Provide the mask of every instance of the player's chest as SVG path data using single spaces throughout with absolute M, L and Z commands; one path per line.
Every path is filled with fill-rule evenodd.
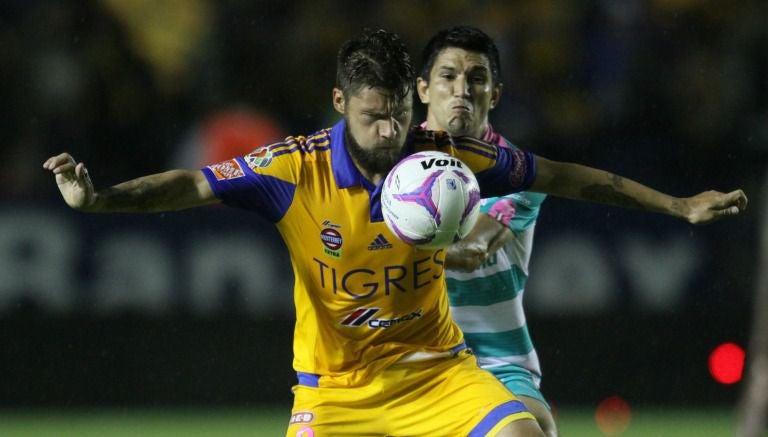
M 296 238 L 302 240 L 303 244 L 311 254 L 322 260 L 367 264 L 382 257 L 402 258 L 411 252 L 411 248 L 400 241 L 389 231 L 381 216 L 379 198 L 363 189 L 357 190 L 331 191 L 319 196 L 298 197 L 298 204 L 293 205 L 286 217 L 286 224 Z

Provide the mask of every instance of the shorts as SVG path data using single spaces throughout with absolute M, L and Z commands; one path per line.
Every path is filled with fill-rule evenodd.
M 291 419 L 286 435 L 291 437 L 352 436 L 356 437 L 371 436 L 485 436 L 516 420 L 534 419 L 522 403 L 490 373 L 480 368 L 469 351 L 465 350 L 452 357 L 396 364 L 384 370 L 363 387 L 319 387 L 301 382 L 292 389 L 295 396 Z
M 550 406 L 545 399 L 534 380 L 533 375 L 527 370 L 523 368 L 515 366 L 507 366 L 502 369 L 487 369 L 492 373 L 511 391 L 516 395 L 529 397 L 537 400 L 543 404 L 546 408 L 551 410 Z

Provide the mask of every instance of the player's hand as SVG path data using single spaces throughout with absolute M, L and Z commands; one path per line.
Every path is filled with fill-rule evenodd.
M 510 238 L 514 238 L 514 234 L 505 226 L 495 219 L 486 214 L 480 214 L 472 231 L 463 239 L 449 246 L 446 255 L 446 267 L 450 269 L 468 272 L 476 270 L 494 253 L 502 247 Z
M 687 212 L 685 216 L 688 222 L 694 224 L 704 224 L 716 221 L 722 218 L 739 215 L 746 208 L 748 201 L 744 192 L 740 189 L 728 193 L 724 193 L 716 191 L 706 191 L 684 200 L 687 206 Z
M 86 168 L 83 163 L 77 163 L 71 155 L 67 153 L 63 153 L 46 160 L 43 164 L 44 168 L 51 171 L 55 176 L 56 182 L 64 200 L 72 208 L 80 210 L 86 210 L 93 206 L 95 199 L 94 189 Z

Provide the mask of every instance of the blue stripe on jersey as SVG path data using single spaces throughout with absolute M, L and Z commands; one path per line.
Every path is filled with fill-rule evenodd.
M 273 151 L 273 156 L 276 157 L 286 154 L 288 154 L 296 152 L 300 150 L 300 148 L 297 144 L 296 146 L 289 148 L 285 148 L 278 151 Z
M 526 325 L 509 331 L 505 331 L 490 333 L 465 333 L 465 341 L 477 357 L 503 357 L 515 355 L 523 355 L 529 353 L 533 348 L 532 342 Z
M 472 137 L 462 136 L 460 142 L 473 144 L 477 149 L 481 149 L 486 151 L 485 156 L 494 157 L 496 156 L 497 148 L 491 146 L 487 143 L 476 138 Z M 479 150 L 473 149 L 468 147 L 465 149 L 471 150 L 475 150 L 475 152 L 479 152 Z
M 455 148 L 459 150 L 467 150 L 479 155 L 494 159 L 496 158 L 496 153 L 488 152 L 484 150 L 480 150 L 479 147 L 474 146 L 470 146 L 459 144 L 455 144 Z
M 315 387 L 315 388 L 319 387 L 319 375 L 303 372 L 297 372 L 298 385 L 301 385 L 311 387 Z
M 512 400 L 500 405 L 496 407 L 483 418 L 479 424 L 472 429 L 468 436 L 469 437 L 485 437 L 492 428 L 502 420 L 511 415 L 523 412 L 528 410 L 522 402 L 518 400 Z
M 322 131 L 319 133 L 315 134 L 307 139 L 304 147 L 307 152 L 322 151 L 330 149 L 330 137 L 327 131 Z
M 306 153 L 309 153 L 317 151 L 325 151 L 330 149 L 330 137 L 326 131 L 320 131 L 306 139 L 305 143 L 298 142 L 297 137 L 287 137 L 284 142 L 275 143 L 269 146 L 271 152 L 276 156 L 302 151 Z
M 512 264 L 511 270 L 507 270 L 483 277 L 466 280 L 459 280 L 452 278 L 446 278 L 451 305 L 455 307 L 462 306 L 486 306 L 514 299 L 524 287 L 527 277 L 520 267 Z

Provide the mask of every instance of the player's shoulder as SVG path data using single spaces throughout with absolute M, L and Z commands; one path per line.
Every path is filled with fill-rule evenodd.
M 330 129 L 323 129 L 309 135 L 289 136 L 281 143 L 275 149 L 283 150 L 287 154 L 312 155 L 321 154 L 330 150 L 331 140 L 331 136 Z
M 316 163 L 327 161 L 322 157 L 327 155 L 330 145 L 330 137 L 327 128 L 306 136 L 302 135 L 289 136 L 281 141 L 259 147 L 241 158 L 254 174 L 270 176 L 293 183 L 298 183 L 305 167 L 312 166 Z
M 455 137 L 444 131 L 436 130 L 430 130 L 420 126 L 416 126 L 411 129 L 409 138 L 415 151 L 434 150 L 439 150 L 451 153 L 451 149 L 460 149 L 466 152 L 473 152 L 485 154 L 493 153 L 496 146 L 477 138 L 466 136 Z
M 330 134 L 327 128 L 306 136 L 302 135 L 290 136 L 281 141 L 261 147 L 248 154 L 245 158 L 250 167 L 251 162 L 256 161 L 264 162 L 275 160 L 279 162 L 291 161 L 300 162 L 307 160 L 311 160 L 323 155 L 330 149 L 331 139 Z

